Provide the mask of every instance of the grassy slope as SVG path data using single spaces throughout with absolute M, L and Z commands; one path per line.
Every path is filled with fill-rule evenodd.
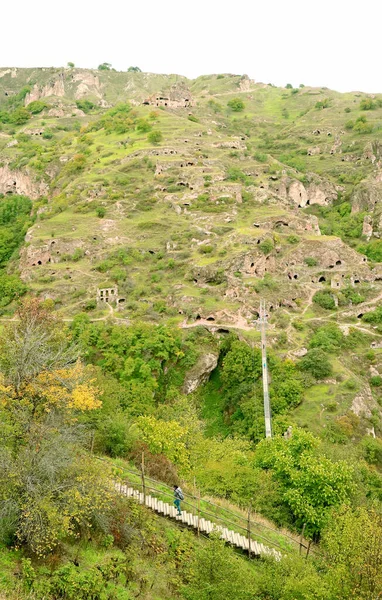
M 225 310 L 232 316 L 221 315 L 217 321 L 225 326 L 240 313 L 255 315 L 260 295 L 275 305 L 282 299 L 294 300 L 295 309 L 280 306 L 271 316 L 270 342 L 283 353 L 309 344 L 310 328 L 326 322 L 329 314 L 310 304 L 311 276 L 323 273 L 322 265 L 313 268 L 297 267 L 299 281 L 289 281 L 281 261 L 294 256 L 303 243 L 311 243 L 323 254 L 333 238 L 293 229 L 293 219 L 306 219 L 306 214 L 279 200 L 274 190 L 283 174 L 306 182 L 312 172 L 343 188 L 342 196 L 348 196 L 359 179 L 375 172 L 375 167 L 362 155 L 366 146 L 379 138 L 382 108 L 363 112 L 358 107 L 364 93 L 341 94 L 325 89 L 302 88 L 296 91 L 255 84 L 241 92 L 241 76 L 204 76 L 190 82 L 177 76 L 106 72 L 90 72 L 99 77 L 103 99 L 110 104 L 128 100 L 139 101 L 180 81 L 190 86 L 196 105 L 191 109 L 155 110 L 149 106 L 135 106 L 136 117 L 148 119 L 164 135 L 160 145 L 151 145 L 146 134 L 133 129 L 126 134 L 107 133 L 103 130 L 83 134 L 78 130 L 102 116 L 104 108 L 85 116 L 71 115 L 76 88 L 72 77 L 88 77 L 89 71 L 65 69 L 65 98 L 47 98 L 48 103 L 68 106 L 65 118 L 50 117 L 45 110 L 19 129 L 4 125 L 0 145 L 1 161 L 25 168 L 51 185 L 48 202 L 33 229 L 31 245 L 38 249 L 54 240 L 64 245 L 57 263 L 28 268 L 28 284 L 34 292 L 53 298 L 60 313 L 69 319 L 94 298 L 98 286 L 116 282 L 126 302 L 117 316 L 157 321 L 193 322 L 197 314 L 203 317 Z M 362 366 L 356 374 L 351 352 L 344 352 L 335 364 L 335 382 L 310 388 L 304 403 L 295 412 L 296 423 L 316 429 L 347 412 L 353 396 L 368 380 L 368 361 L 364 358 L 370 341 L 379 336 L 368 326 L 363 327 L 371 333 L 353 351 Z M 245 255 L 253 255 L 255 261 L 262 258 L 256 241 L 272 236 L 278 248 L 271 276 L 274 283 L 258 288 L 260 275 L 248 274 L 242 266 Z M 15 79 L 8 74 L 0 78 L 0 97 L 6 102 L 3 91 L 17 92 L 23 85 L 49 85 L 62 71 L 55 69 L 18 71 Z M 224 430 L 215 390 L 210 389 L 204 415 L 211 418 L 211 431 Z M 364 115 L 374 128 L 371 134 L 358 134 L 345 128 L 345 123 Z M 19 132 L 41 126 L 53 132 L 53 139 L 25 138 Z M 279 346 L 278 339 L 292 319 L 302 321 L 303 331 L 288 326 L 288 346 Z M 337 135 L 354 159 L 349 162 L 342 160 L 348 152 L 329 154 Z M 69 171 L 70 161 L 78 153 L 86 155 L 85 168 L 75 173 Z M 361 284 L 368 302 L 379 296 L 380 283 Z M 227 108 L 228 100 L 240 96 L 245 104 L 244 112 L 234 113 Z M 335 318 L 343 326 L 358 325 L 351 317 L 341 316 L 349 307 L 338 309 Z M 288 219 L 292 226 L 275 230 L 268 225 L 278 218 Z M 357 379 L 356 391 L 344 390 L 342 380 L 353 376 Z M 111 312 L 100 307 L 89 312 L 92 318 L 106 318 Z M 322 154 L 308 157 L 307 149 L 319 145 Z M 126 262 L 114 256 L 120 248 L 129 253 Z M 85 253 L 77 262 L 71 259 L 77 246 Z M 338 401 L 338 407 L 329 412 L 321 405 Z M 241 331 L 240 336 L 257 339 L 255 331 Z M 232 168 L 239 172 L 239 180 L 228 180 Z M 316 109 L 316 103 L 327 99 L 328 108 Z M 236 189 L 242 189 L 243 203 L 236 202 Z M 106 210 L 105 218 L 96 217 L 99 206 Z M 217 147 L 223 143 L 239 144 L 239 148 Z M 358 267 L 348 263 L 345 273 L 350 274 Z M 6 147 L 10 139 L 18 139 L 18 146 Z M 159 176 L 154 173 L 158 163 L 165 168 Z M 291 233 L 299 238 L 292 246 L 288 239 Z M 87 98 L 98 102 L 91 88 Z M 169 148 L 176 150 L 175 156 L 162 152 Z M 193 166 L 181 167 L 182 162 L 192 161 Z M 209 275 L 222 273 L 214 282 Z M 188 120 L 191 111 L 198 122 Z M 226 293 L 238 288 L 239 295 Z M 202 200 L 196 198 L 202 194 L 210 196 Z M 62 155 L 70 160 L 61 163 Z

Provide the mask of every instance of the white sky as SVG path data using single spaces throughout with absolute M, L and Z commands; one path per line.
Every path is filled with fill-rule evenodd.
M 144 71 L 160 73 L 177 73 L 193 78 L 199 75 L 222 72 L 246 74 L 257 81 L 283 86 L 287 83 L 329 87 L 341 91 L 359 90 L 369 92 L 382 92 L 381 35 L 382 0 L 258 0 L 100 0 L 15 0 L 1 3 L 0 66 L 8 67 L 63 66 L 71 60 L 79 67 L 94 68 L 102 62 L 109 62 L 118 70 L 125 70 L 131 65 L 138 66 Z

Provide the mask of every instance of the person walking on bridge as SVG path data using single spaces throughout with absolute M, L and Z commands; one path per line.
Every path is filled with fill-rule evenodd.
M 178 512 L 179 517 L 181 515 L 181 511 L 180 504 L 183 499 L 184 501 L 184 495 L 180 487 L 176 485 L 174 485 L 174 504 Z

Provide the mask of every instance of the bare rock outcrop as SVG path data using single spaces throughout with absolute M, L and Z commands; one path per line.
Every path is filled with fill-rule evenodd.
M 378 176 L 372 180 L 371 179 L 361 182 L 356 188 L 351 198 L 352 206 L 352 213 L 357 213 L 362 211 L 373 212 L 378 204 L 382 204 L 382 181 L 378 180 Z
M 373 234 L 373 232 L 372 218 L 370 215 L 366 215 L 364 218 L 363 223 L 362 235 L 365 236 L 368 242 Z
M 183 387 L 184 394 L 189 394 L 193 392 L 201 385 L 207 381 L 210 374 L 217 366 L 219 356 L 217 353 L 209 352 L 200 356 L 197 362 L 191 370 L 186 375 Z
M 41 182 L 39 183 L 35 182 L 28 173 L 17 170 L 11 170 L 8 165 L 0 166 L 0 193 L 7 194 L 11 194 L 13 193 L 27 196 L 33 199 L 35 199 L 47 193 L 48 188 L 47 184 Z
M 307 192 L 304 185 L 298 180 L 294 180 L 289 186 L 288 191 L 288 198 L 294 202 L 297 206 L 302 207 L 306 206 L 308 201 L 308 197 Z
M 37 84 L 34 85 L 31 91 L 26 95 L 25 100 L 25 107 L 33 101 L 52 96 L 63 97 L 65 96 L 64 78 L 62 73 L 56 80 L 49 83 L 42 87 Z
M 282 188 L 283 184 L 287 186 L 287 191 L 288 197 L 293 203 L 302 208 L 308 204 L 311 205 L 316 204 L 324 206 L 329 204 L 337 198 L 337 192 L 333 185 L 325 181 L 311 182 L 306 188 L 303 183 L 297 180 L 293 180 L 290 182 L 283 180 L 278 188 Z
M 371 392 L 370 388 L 367 384 L 356 396 L 353 401 L 351 407 L 352 412 L 358 416 L 366 418 L 371 418 L 373 409 L 380 409 L 377 403 L 374 399 Z

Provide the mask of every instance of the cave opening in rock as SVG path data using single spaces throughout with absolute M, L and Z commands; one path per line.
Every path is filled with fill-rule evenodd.
M 326 278 L 323 276 L 322 275 L 319 279 L 319 281 L 320 283 L 325 282 L 326 282 Z

